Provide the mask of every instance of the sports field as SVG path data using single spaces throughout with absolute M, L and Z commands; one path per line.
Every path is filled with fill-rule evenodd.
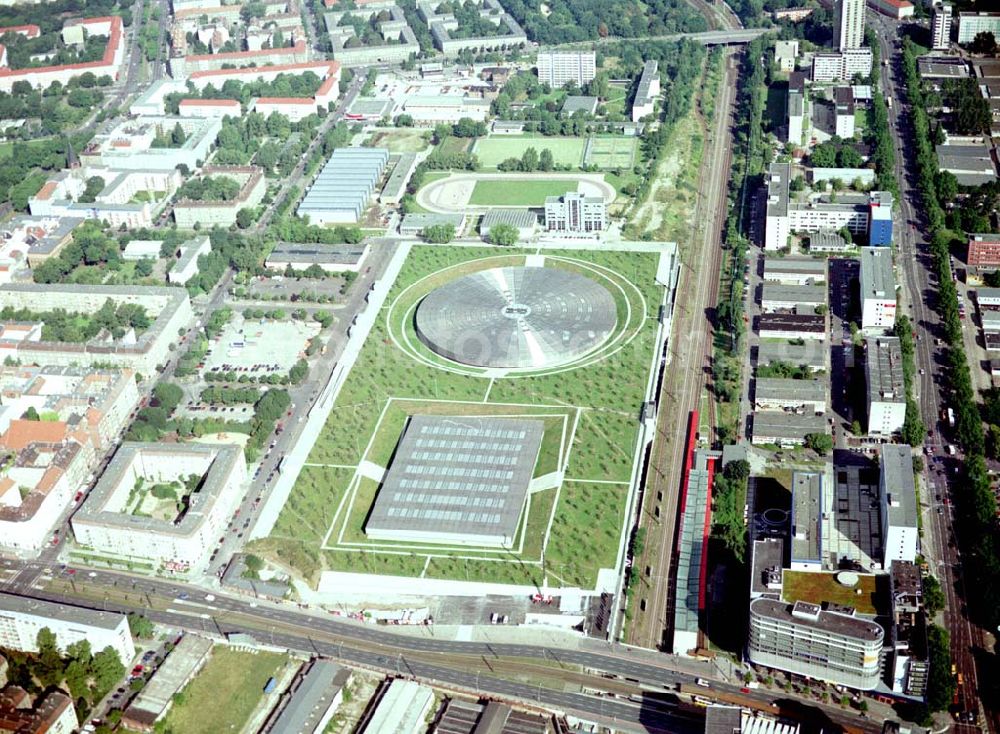
M 552 370 L 490 377 L 482 369 L 459 366 L 431 352 L 415 335 L 412 312 L 431 290 L 462 275 L 487 268 L 524 264 L 526 252 L 514 249 L 497 256 L 495 248 L 416 246 L 410 253 L 344 386 L 269 537 L 251 543 L 251 548 L 315 584 L 323 570 L 504 583 L 540 585 L 546 575 L 550 584 L 594 588 L 600 570 L 615 567 L 622 539 L 643 398 L 656 340 L 656 311 L 662 299 L 662 288 L 655 282 L 658 254 L 642 252 L 564 250 L 546 257 L 545 264 L 590 276 L 607 287 L 616 301 L 619 323 L 605 344 L 573 365 Z M 528 416 L 544 420 L 546 428 L 533 486 L 512 548 L 504 549 L 377 541 L 364 534 L 364 521 L 379 489 L 375 476 L 389 464 L 408 414 Z
M 519 206 L 542 206 L 547 196 L 561 196 L 569 191 L 575 191 L 577 187 L 572 181 L 558 180 L 534 180 L 520 179 L 514 182 L 498 180 L 485 180 L 477 181 L 469 201 L 470 205 Z
M 585 153 L 585 165 L 595 165 L 602 169 L 629 168 L 634 164 L 637 145 L 637 139 L 628 137 L 593 137 L 588 140 Z
M 540 154 L 544 148 L 551 151 L 555 165 L 577 167 L 582 164 L 586 138 L 527 136 L 516 135 L 510 136 L 494 136 L 478 139 L 472 152 L 479 158 L 481 166 L 485 168 L 494 168 L 509 158 L 520 158 L 528 148 L 533 148 Z

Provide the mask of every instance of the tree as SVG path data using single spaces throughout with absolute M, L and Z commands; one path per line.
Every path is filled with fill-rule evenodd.
M 998 48 L 996 39 L 994 33 L 989 31 L 985 31 L 976 34 L 970 47 L 971 52 L 978 54 L 991 55 L 997 53 Z
M 154 261 L 149 258 L 142 258 L 135 263 L 135 276 L 146 278 L 152 275 L 154 267 Z
M 397 116 L 395 120 L 395 125 L 398 127 L 413 127 L 414 121 L 412 115 L 404 113 Z
M 948 632 L 940 627 L 932 624 L 928 626 L 927 633 L 929 668 L 927 687 L 927 703 L 931 711 L 943 711 L 951 705 L 953 697 L 955 682 L 951 674 L 951 658 Z
M 939 582 L 934 576 L 928 575 L 923 578 L 923 598 L 927 614 L 932 618 L 945 607 L 945 598 Z
M 520 166 L 522 171 L 529 172 L 533 172 L 537 170 L 539 166 L 539 155 L 537 151 L 534 147 L 528 147 L 523 153 L 520 160 Z
M 552 171 L 555 167 L 553 155 L 550 149 L 544 148 L 539 155 L 538 166 L 538 170 L 545 172 Z
M 422 234 L 425 241 L 436 244 L 446 244 L 450 242 L 454 239 L 456 233 L 454 224 L 448 223 L 442 223 L 429 226 L 424 228 Z
M 488 236 L 490 242 L 495 245 L 502 246 L 513 246 L 519 241 L 519 231 L 515 226 L 505 223 L 499 223 L 492 226 L 489 231 Z
M 831 437 L 825 433 L 809 433 L 804 436 L 805 446 L 813 450 L 817 453 L 823 455 L 829 453 L 833 447 L 833 442 Z
M 804 177 L 799 175 L 792 179 L 789 183 L 789 190 L 794 193 L 800 192 L 804 190 L 805 186 Z
M 94 681 L 96 698 L 103 697 L 124 675 L 126 671 L 117 653 L 112 647 L 108 646 L 101 651 L 94 655 L 92 665 L 92 676 Z
M 21 417 L 22 420 L 33 421 L 40 421 L 40 417 L 35 407 L 30 405 Z
M 81 203 L 94 203 L 97 195 L 105 188 L 105 182 L 103 178 L 99 176 L 92 176 L 87 179 L 84 190 L 78 200 Z
M 238 210 L 236 217 L 236 224 L 241 229 L 248 229 L 253 225 L 255 218 L 253 209 L 244 207 Z
M 289 375 L 289 381 L 293 384 L 299 384 L 307 377 L 309 370 L 308 362 L 304 359 L 300 359 L 290 368 Z
M 171 142 L 174 147 L 181 147 L 186 142 L 187 136 L 179 121 L 177 122 L 174 127 L 171 133 Z
M 149 639 L 154 636 L 154 625 L 146 616 L 136 613 L 128 613 L 127 618 L 131 634 L 134 638 Z
M 157 406 L 161 408 L 168 415 L 172 414 L 183 398 L 183 391 L 181 387 L 172 383 L 166 382 L 161 382 L 154 387 L 153 394 Z

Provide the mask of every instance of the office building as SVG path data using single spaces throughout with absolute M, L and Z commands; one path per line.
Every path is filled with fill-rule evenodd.
M 815 53 L 812 60 L 811 77 L 814 82 L 823 83 L 837 81 L 849 82 L 858 74 L 864 77 L 868 77 L 872 73 L 873 59 L 872 51 L 867 48 L 853 48 L 837 52 L 827 53 Z
M 117 653 L 123 665 L 128 666 L 136 654 L 126 616 L 121 614 L 93 610 L 0 592 L 0 647 L 27 652 L 39 652 L 37 637 L 41 629 L 47 628 L 54 634 L 57 646 L 61 651 L 78 642 L 87 641 L 95 654 L 109 646 Z
M 893 271 L 892 252 L 889 248 L 869 247 L 860 249 L 859 253 L 860 265 L 860 292 L 862 308 L 861 331 L 883 331 L 892 329 L 896 319 L 896 284 Z
M 603 231 L 607 227 L 606 204 L 602 196 L 588 196 L 578 192 L 568 192 L 561 197 L 550 196 L 545 199 L 545 229 L 549 232 L 558 232 L 584 234 Z
M 660 77 L 658 71 L 658 62 L 654 59 L 645 62 L 633 103 L 631 118 L 633 122 L 637 122 L 654 113 L 655 103 L 660 93 Z
M 794 145 L 802 145 L 806 119 L 805 106 L 805 75 L 801 72 L 792 71 L 789 76 L 787 107 L 788 142 Z
M 125 442 L 121 446 L 71 523 L 76 542 L 103 555 L 133 561 L 151 563 L 160 571 L 183 573 L 202 567 L 239 503 L 247 475 L 243 451 L 237 446 L 193 443 L 181 444 Z M 160 488 L 160 497 L 152 488 Z
M 883 568 L 889 568 L 894 561 L 914 562 L 918 551 L 919 541 L 917 518 L 917 505 L 911 447 L 907 445 L 884 444 L 880 448 L 880 487 L 881 519 L 883 543 Z
M 892 198 L 891 193 L 876 191 L 860 194 L 841 193 L 834 202 L 829 196 L 814 194 L 802 201 L 792 198 L 789 188 L 791 168 L 789 163 L 773 163 L 768 173 L 764 249 L 770 252 L 790 246 L 790 234 L 800 232 L 835 232 L 845 227 L 855 234 L 867 234 L 871 244 L 881 246 L 891 242 L 892 232 L 891 216 Z
M 953 12 L 953 7 L 950 3 L 938 1 L 934 3 L 931 29 L 933 50 L 947 50 L 950 46 Z
M 596 55 L 594 51 L 542 51 L 538 53 L 537 68 L 539 81 L 544 84 L 548 84 L 552 89 L 559 89 L 571 81 L 581 88 L 596 77 Z
M 834 89 L 835 130 L 835 134 L 842 139 L 852 138 L 855 134 L 855 113 L 854 96 L 850 86 L 841 86 Z
M 834 45 L 842 52 L 847 50 L 861 48 L 864 42 L 865 0 L 834 0 Z
M 959 12 L 958 19 L 957 42 L 962 45 L 972 43 L 978 34 L 988 32 L 993 34 L 996 38 L 1000 38 L 1000 12 L 979 12 L 970 11 L 966 12 Z
M 389 150 L 380 148 L 338 148 L 333 153 L 316 178 L 298 207 L 299 216 L 308 216 L 311 223 L 321 225 L 330 224 L 357 223 L 362 217 L 378 187 L 389 160 Z
M 875 337 L 866 339 L 865 368 L 867 389 L 868 435 L 888 438 L 900 432 L 903 427 L 906 411 L 906 398 L 903 371 L 902 355 L 898 337 Z
M 790 72 L 794 71 L 796 60 L 799 54 L 799 40 L 779 40 L 775 42 L 774 55 L 775 63 L 780 71 Z
M 860 619 L 846 612 L 824 610 L 817 605 L 799 601 L 792 604 L 770 598 L 759 598 L 750 602 L 750 619 L 748 645 L 749 660 L 755 664 L 778 669 L 858 690 L 873 690 L 880 682 L 884 630 L 874 622 Z

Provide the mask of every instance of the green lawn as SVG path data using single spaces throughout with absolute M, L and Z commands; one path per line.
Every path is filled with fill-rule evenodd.
M 381 131 L 375 133 L 364 142 L 365 146 L 386 148 L 391 152 L 421 152 L 430 146 L 429 133 L 411 129 L 403 129 L 396 131 Z
M 633 166 L 638 142 L 638 138 L 620 137 L 593 137 L 585 161 L 587 165 L 595 165 L 603 169 L 622 168 L 626 169 Z
M 860 614 L 876 614 L 876 578 L 872 575 L 859 574 L 859 584 L 853 588 L 846 587 L 837 582 L 834 573 L 804 572 L 785 570 L 783 574 L 783 583 L 782 596 L 787 601 L 802 601 L 815 604 L 829 602 L 854 607 Z
M 560 180 L 550 180 L 516 179 L 514 180 L 481 180 L 476 183 L 469 201 L 471 205 L 484 206 L 543 206 L 547 196 L 560 196 L 570 191 L 575 191 L 576 187 L 572 181 Z
M 521 135 L 503 136 L 496 135 L 478 139 L 473 149 L 483 168 L 492 168 L 510 158 L 520 158 L 528 148 L 534 148 L 540 154 L 543 149 L 551 150 L 556 165 L 575 167 L 581 165 L 587 138 L 526 136 Z
M 177 734 L 216 734 L 220 732 L 239 731 L 246 723 L 263 694 L 263 689 L 269 678 L 277 674 L 289 660 L 286 655 L 268 652 L 248 653 L 217 645 L 212 651 L 210 659 L 198 675 L 184 688 L 165 719 L 165 731 Z
M 642 402 L 656 335 L 655 311 L 663 292 L 654 280 L 658 259 L 654 254 L 611 251 L 560 251 L 548 265 L 596 276 L 591 269 L 597 269 L 611 284 L 620 316 L 613 340 L 631 340 L 611 357 L 567 371 L 492 380 L 472 370 L 468 375 L 440 369 L 428 350 L 413 337 L 411 309 L 428 291 L 465 273 L 492 267 L 523 264 L 525 251 L 512 248 L 497 256 L 495 249 L 473 247 L 417 246 L 412 250 L 390 292 L 389 297 L 312 450 L 305 466 L 270 536 L 250 546 L 315 584 L 321 570 L 331 570 L 518 583 L 541 583 L 543 546 L 551 517 L 556 517 L 544 550 L 547 572 L 561 583 L 593 587 L 598 569 L 612 566 L 616 558 Z M 382 466 L 391 455 L 407 414 L 512 414 L 525 412 L 546 416 L 547 428 L 535 474 L 542 475 L 556 467 L 560 453 L 565 458 L 566 478 L 559 490 L 544 490 L 532 495 L 526 530 L 522 526 L 515 544 L 520 551 L 367 542 L 362 526 L 377 489 L 375 482 L 356 479 L 354 469 L 363 458 Z M 569 416 L 573 429 L 562 433 L 555 416 Z

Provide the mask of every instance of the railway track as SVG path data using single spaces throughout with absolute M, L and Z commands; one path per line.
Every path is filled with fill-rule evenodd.
M 722 263 L 721 232 L 725 217 L 725 196 L 731 157 L 730 134 L 737 68 L 732 63 L 735 54 L 727 50 L 724 57 L 724 74 L 716 107 L 717 111 L 699 179 L 695 221 L 703 223 L 684 259 L 678 290 L 688 296 L 678 301 L 673 330 L 658 399 L 657 431 L 649 461 L 638 527 L 646 529 L 646 545 L 634 562 L 633 617 L 626 636 L 631 644 L 653 648 L 663 648 L 672 623 L 674 582 L 674 553 L 685 446 L 684 421 L 678 418 L 699 410 L 702 396 L 711 383 L 711 363 L 713 351 L 712 328 L 708 310 L 715 306 Z M 714 401 L 710 399 L 705 412 L 709 430 L 701 435 L 711 441 L 718 423 Z

